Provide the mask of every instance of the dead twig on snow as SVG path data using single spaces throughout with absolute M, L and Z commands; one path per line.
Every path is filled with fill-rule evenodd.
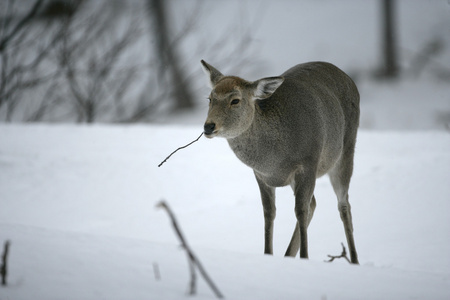
M 1 283 L 4 286 L 8 285 L 7 284 L 7 260 L 9 251 L 10 241 L 6 241 L 4 244 L 4 250 L 2 256 L 2 263 L 0 267 Z
M 330 260 L 326 260 L 325 262 L 331 262 L 335 259 L 340 258 L 345 258 L 351 265 L 351 263 L 348 257 L 347 256 L 346 249 L 343 243 L 341 243 L 343 250 L 341 254 L 342 255 L 336 256 L 328 255 L 329 258 L 330 256 Z
M 153 264 L 153 268 L 155 279 L 156 280 L 158 281 L 161 280 L 161 277 L 158 264 L 155 261 Z
M 156 207 L 165 209 L 167 212 L 172 222 L 173 227 L 175 231 L 181 242 L 182 246 L 186 251 L 187 253 L 191 276 L 190 289 L 190 294 L 192 295 L 196 293 L 196 282 L 195 267 L 197 267 L 203 277 L 218 298 L 224 298 L 224 297 L 208 275 L 198 259 L 194 254 L 188 245 L 180 229 L 173 213 L 166 202 L 163 200 L 156 205 Z

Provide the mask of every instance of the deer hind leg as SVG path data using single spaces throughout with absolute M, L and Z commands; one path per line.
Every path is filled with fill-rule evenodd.
M 264 232 L 264 254 L 273 254 L 273 234 L 274 220 L 276 215 L 275 196 L 275 188 L 271 187 L 266 184 L 258 177 L 255 172 L 255 176 L 260 190 L 262 203 L 263 204 L 264 218 L 265 229 Z
M 294 257 L 296 256 L 300 248 L 300 236 L 299 225 L 297 221 L 296 225 L 290 242 L 285 254 L 285 256 Z M 313 194 L 310 206 L 308 221 L 307 225 L 309 228 L 309 225 L 312 219 L 316 206 L 316 201 L 314 196 Z
M 348 199 L 349 199 L 348 193 L 350 181 L 352 175 L 353 163 L 353 152 L 352 150 L 348 156 L 344 155 L 335 167 L 329 174 L 332 185 L 338 200 L 338 210 L 339 210 L 341 219 L 343 223 L 352 263 L 359 264 L 353 233 L 353 226 L 352 221 L 351 206 Z

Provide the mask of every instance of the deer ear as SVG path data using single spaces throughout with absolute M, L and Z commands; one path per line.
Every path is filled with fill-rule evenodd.
M 283 77 L 267 77 L 269 78 L 264 78 L 254 82 L 255 89 L 254 90 L 254 95 L 255 99 L 264 99 L 269 97 L 277 90 L 279 86 L 283 83 L 284 79 Z
M 213 88 L 216 84 L 223 76 L 223 74 L 212 66 L 207 63 L 203 60 L 201 60 L 201 62 L 203 70 L 209 78 L 209 83 L 211 88 Z

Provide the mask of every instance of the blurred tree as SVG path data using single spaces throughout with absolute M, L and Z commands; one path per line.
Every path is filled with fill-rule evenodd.
M 52 3 L 51 1 L 36 0 L 32 3 L 28 1 L 29 7 L 20 5 L 15 1 L 12 0 L 8 1 L 0 2 L 0 111 L 0 117 L 7 121 L 11 121 L 13 115 L 22 101 L 23 96 L 26 92 L 52 80 L 58 73 L 53 69 L 42 70 L 42 66 L 50 55 L 51 51 L 56 44 L 62 37 L 61 32 L 57 27 L 53 19 L 48 19 L 45 14 L 46 10 Z M 40 26 L 36 26 L 38 22 Z
M 174 109 L 191 109 L 194 105 L 193 94 L 187 81 L 179 60 L 176 47 L 171 42 L 171 36 L 167 21 L 167 8 L 166 10 L 167 1 L 159 0 L 148 0 L 148 12 L 150 17 L 153 21 L 153 37 L 157 55 L 158 69 L 158 81 L 171 90 L 176 103 Z M 167 77 L 166 75 L 169 75 L 169 81 L 164 83 Z
M 377 74 L 379 78 L 394 78 L 398 76 L 399 72 L 396 29 L 396 0 L 381 0 L 382 11 L 382 64 Z
M 230 24 L 224 24 L 223 33 L 212 36 L 203 36 L 194 30 L 206 2 L 196 1 L 184 12 L 174 28 L 168 13 L 167 1 L 155 0 L 126 1 L 90 0 L 0 0 L 0 121 L 93 122 L 148 122 L 171 111 L 194 107 L 194 97 L 204 85 L 204 78 L 201 74 L 201 68 L 192 62 L 204 58 L 236 71 L 255 61 L 252 44 L 251 25 L 230 20 Z M 184 53 L 193 53 L 189 57 Z M 198 48 L 192 49 L 193 43 Z
M 69 0 L 36 0 L 27 11 L 22 1 L 11 0 L 6 3 L 1 3 L 0 32 L 0 119 L 7 121 L 17 120 L 28 121 L 50 120 L 56 115 L 66 121 L 73 120 L 90 123 L 100 119 L 104 121 L 113 121 L 123 117 L 124 112 L 122 100 L 126 97 L 132 82 L 136 77 L 139 65 L 123 62 L 126 53 L 140 36 L 135 22 L 121 23 L 115 14 L 115 5 L 103 1 Z
M 62 72 L 65 80 L 60 87 L 66 90 L 71 100 L 71 106 L 75 108 L 77 122 L 92 123 L 99 120 L 112 121 L 122 117 L 123 100 L 137 73 L 139 66 L 128 61 L 124 62 L 124 57 L 140 36 L 140 32 L 133 21 L 126 25 L 120 22 L 113 7 L 105 7 L 106 2 L 92 2 L 87 5 L 79 16 L 75 18 L 70 18 L 63 24 L 64 36 L 56 52 L 59 68 Z
M 20 19 L 15 25 L 11 25 L 11 16 L 4 15 L 1 19 L 2 21 L 2 35 L 0 39 L 0 53 L 4 52 L 9 42 L 16 36 L 20 34 L 33 19 L 36 16 L 44 1 L 42 0 L 37 0 L 25 16 Z M 12 8 L 12 0 L 9 0 L 7 6 L 8 7 L 3 9 L 10 11 Z

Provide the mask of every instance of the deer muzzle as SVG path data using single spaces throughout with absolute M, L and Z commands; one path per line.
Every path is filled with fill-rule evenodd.
M 212 136 L 216 131 L 216 124 L 214 123 L 205 123 L 204 128 L 204 130 L 205 136 L 209 137 L 213 137 Z

